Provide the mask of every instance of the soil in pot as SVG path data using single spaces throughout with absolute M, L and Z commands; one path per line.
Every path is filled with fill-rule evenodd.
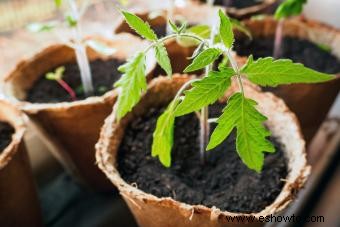
M 112 89 L 114 82 L 120 78 L 121 74 L 117 68 L 125 62 L 114 59 L 107 60 L 105 61 L 100 59 L 91 62 L 91 67 L 93 78 L 92 78 L 95 90 L 95 96 L 101 96 L 106 92 Z M 45 75 L 41 75 L 34 85 L 29 91 L 27 97 L 27 101 L 34 103 L 49 103 L 68 102 L 72 101 L 70 96 L 56 81 L 46 80 Z M 82 87 L 79 69 L 76 63 L 64 64 L 65 70 L 63 79 L 75 90 L 77 95 L 77 99 L 80 100 L 87 98 L 84 94 Z M 55 69 L 51 69 L 52 73 Z
M 287 175 L 287 166 L 283 151 L 278 142 L 273 137 L 272 140 L 275 145 L 277 152 L 273 154 L 266 154 L 264 169 L 260 174 L 248 169 L 241 161 L 236 152 L 234 135 L 230 136 L 226 141 L 215 149 L 207 153 L 206 163 L 202 166 L 199 156 L 198 129 L 199 125 L 197 118 L 194 114 L 184 116 L 176 119 L 174 146 L 172 154 L 172 166 L 168 168 L 163 167 L 157 159 L 151 157 L 152 134 L 158 117 L 163 111 L 159 109 L 150 109 L 148 113 L 133 120 L 126 129 L 124 138 L 120 146 L 118 156 L 118 169 L 123 179 L 130 184 L 136 184 L 139 189 L 159 197 L 171 197 L 179 201 L 194 205 L 201 204 L 210 207 L 215 206 L 223 210 L 248 213 L 260 211 L 273 202 L 283 188 L 285 179 Z M 216 104 L 210 110 L 211 118 L 219 115 L 224 105 Z
M 301 63 L 308 67 L 321 72 L 333 74 L 340 72 L 340 62 L 337 58 L 327 51 L 324 50 L 317 45 L 309 41 L 296 38 L 288 37 L 284 37 L 282 44 L 282 54 L 281 58 L 287 58 L 291 59 L 295 62 Z M 241 38 L 236 40 L 235 45 L 235 50 L 239 56 L 248 56 L 252 53 L 255 59 L 262 57 L 273 56 L 274 37 L 260 37 L 252 40 L 245 38 Z
M 261 4 L 264 1 L 260 0 L 215 0 L 214 5 L 216 5 L 228 7 L 234 7 L 240 9 L 249 7 Z M 206 2 L 206 0 L 201 0 L 201 2 Z
M 12 135 L 13 135 L 15 131 L 13 127 L 7 123 L 5 122 L 0 122 L 0 155 L 6 147 L 10 144 L 12 139 Z

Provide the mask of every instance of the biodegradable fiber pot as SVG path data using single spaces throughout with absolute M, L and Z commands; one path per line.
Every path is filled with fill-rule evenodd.
M 272 90 L 274 94 L 282 98 L 290 109 L 296 114 L 300 122 L 303 134 L 307 143 L 311 140 L 327 115 L 339 92 L 340 84 L 340 72 L 337 72 L 337 78 L 331 81 L 317 84 L 298 84 L 278 86 Z M 321 44 L 331 48 L 331 52 L 340 62 L 340 31 L 310 20 L 300 20 L 295 18 L 285 20 L 283 30 L 284 37 L 290 37 L 309 41 L 316 44 Z M 262 39 L 265 37 L 274 37 L 277 21 L 270 17 L 265 17 L 264 19 L 258 20 L 246 20 L 245 24 L 249 29 L 255 39 Z M 238 33 L 237 39 L 244 38 L 242 34 Z M 316 59 L 313 61 L 317 62 L 321 59 Z M 243 62 L 247 61 L 244 57 Z
M 189 2 L 185 7 L 175 7 L 173 14 L 175 19 L 180 21 L 184 19 L 188 24 L 190 26 L 200 24 L 213 24 L 216 20 L 217 11 L 218 7 L 209 7 L 206 5 L 193 4 Z M 187 58 L 191 57 L 195 47 L 190 47 L 184 48 L 178 44 L 176 39 L 166 41 L 166 45 L 165 45 L 169 55 L 174 73 L 178 73 L 183 71 L 186 66 L 190 64 L 190 60 Z M 154 30 L 159 38 L 166 35 L 167 13 L 167 9 L 159 10 L 159 14 L 155 15 L 148 11 L 135 11 L 134 13 L 145 21 L 147 21 Z M 116 27 L 114 30 L 115 33 L 129 33 L 137 35 L 122 18 L 120 22 L 118 22 Z M 162 71 L 162 73 L 156 72 L 160 74 L 164 74 Z
M 295 116 L 286 106 L 282 100 L 269 93 L 264 93 L 253 87 L 245 84 L 245 92 L 247 96 L 258 101 L 259 105 L 259 110 L 269 118 L 267 125 L 273 135 L 282 144 L 287 161 L 288 169 L 288 175 L 282 190 L 274 202 L 258 213 L 247 214 L 239 213 L 233 213 L 215 208 L 211 208 L 201 205 L 191 205 L 180 202 L 170 198 L 160 198 L 142 191 L 132 185 L 130 185 L 122 179 L 117 169 L 117 152 L 123 137 L 125 129 L 134 116 L 145 114 L 152 107 L 161 106 L 170 102 L 178 90 L 188 79 L 188 77 L 179 76 L 175 76 L 173 80 L 165 78 L 157 78 L 152 81 L 147 92 L 140 103 L 136 107 L 131 114 L 128 115 L 118 123 L 113 123 L 112 115 L 106 119 L 105 123 L 102 129 L 100 139 L 96 146 L 97 150 L 96 157 L 99 166 L 105 173 L 112 183 L 117 186 L 121 194 L 132 211 L 139 225 L 144 227 L 197 226 L 208 227 L 219 226 L 235 226 L 236 223 L 228 223 L 226 217 L 235 216 L 247 216 L 252 215 L 257 217 L 275 214 L 284 209 L 293 200 L 295 192 L 303 186 L 311 169 L 306 162 L 305 144 L 302 138 L 298 124 Z M 230 96 L 230 92 L 238 90 L 237 86 L 233 85 L 225 95 Z M 265 223 L 246 223 L 249 225 L 260 226 Z
M 5 149 L 0 151 L 0 211 L 1 209 L 0 222 L 0 226 L 42 226 L 42 218 L 36 190 L 28 156 L 23 139 L 25 128 L 21 113 L 14 107 L 8 103 L 0 99 L 0 121 L 8 123 L 10 125 L 14 128 L 14 133 L 11 141 Z
M 261 1 L 261 3 L 256 4 L 246 7 L 242 8 L 232 7 L 234 6 L 229 7 L 225 6 L 229 3 L 229 4 L 233 2 L 231 1 L 236 1 L 234 0 L 215 0 L 215 5 L 223 6 L 225 9 L 226 13 L 230 16 L 234 18 L 241 19 L 249 18 L 252 16 L 261 14 L 270 13 L 272 12 L 275 5 L 278 1 L 276 0 L 265 0 Z M 206 2 L 209 0 L 190 0 L 196 3 L 197 2 Z
M 75 55 L 72 49 L 63 45 L 52 45 L 37 54 L 31 58 L 20 62 L 16 67 L 5 79 L 7 93 L 15 98 L 23 110 L 29 117 L 36 127 L 38 132 L 49 146 L 50 149 L 53 153 L 71 173 L 75 175 L 82 181 L 84 180 L 98 190 L 104 190 L 112 188 L 112 186 L 95 164 L 95 158 L 94 147 L 99 137 L 99 132 L 105 118 L 111 113 L 113 104 L 115 102 L 117 93 L 116 90 L 112 90 L 99 97 L 90 97 L 86 99 L 73 102 L 65 102 L 54 104 L 36 104 L 24 101 L 29 90 L 39 78 L 41 76 L 59 66 L 69 63 L 75 63 Z M 146 43 L 141 41 L 140 39 L 128 34 L 117 35 L 113 40 L 103 40 L 117 51 L 109 58 L 114 58 L 121 61 L 124 61 L 138 50 L 145 48 Z M 147 67 L 147 71 L 150 75 L 155 66 L 155 61 L 153 57 L 148 57 Z M 106 59 L 99 55 L 89 49 L 88 54 L 91 61 L 99 58 Z

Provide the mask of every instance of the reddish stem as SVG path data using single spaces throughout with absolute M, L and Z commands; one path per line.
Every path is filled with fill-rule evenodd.
M 277 59 L 281 57 L 282 48 L 283 32 L 283 19 L 280 19 L 277 25 L 275 33 L 275 37 L 274 48 L 273 56 L 276 60 Z
M 72 100 L 72 101 L 76 101 L 77 100 L 76 93 L 74 91 L 64 80 L 60 79 L 56 81 L 67 91 L 67 92 L 70 96 Z

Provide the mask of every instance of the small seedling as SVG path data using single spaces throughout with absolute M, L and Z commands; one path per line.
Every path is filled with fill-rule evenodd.
M 97 52 L 104 55 L 112 55 L 115 51 L 115 49 L 109 47 L 103 43 L 96 40 L 91 39 L 84 41 L 81 28 L 79 24 L 80 20 L 86 9 L 89 1 L 84 1 L 80 8 L 78 6 L 75 0 L 55 0 L 55 4 L 58 9 L 60 9 L 65 6 L 63 12 L 64 16 L 64 20 L 62 22 L 56 21 L 51 21 L 44 23 L 35 23 L 28 25 L 28 30 L 35 32 L 47 32 L 54 31 L 56 36 L 66 45 L 74 49 L 78 66 L 80 70 L 81 79 L 84 92 L 86 96 L 90 96 L 94 94 L 94 90 L 92 80 L 92 76 L 88 57 L 86 51 L 86 47 L 88 46 L 93 49 Z M 66 39 L 64 35 L 59 33 L 56 29 L 57 27 L 61 27 L 65 26 L 69 29 L 72 36 L 70 40 Z
M 200 144 L 207 144 L 206 150 L 211 150 L 223 142 L 234 129 L 236 129 L 236 149 L 242 161 L 251 169 L 260 172 L 263 165 L 265 152 L 275 152 L 274 147 L 267 137 L 271 134 L 265 127 L 264 123 L 267 118 L 256 109 L 257 104 L 254 100 L 247 98 L 243 85 L 242 77 L 260 86 L 275 86 L 283 84 L 302 83 L 316 83 L 331 80 L 334 76 L 318 72 L 305 67 L 301 64 L 295 63 L 288 59 L 275 60 L 272 56 L 255 60 L 250 55 L 247 62 L 241 69 L 232 54 L 234 39 L 232 20 L 220 10 L 218 14 L 219 22 L 211 30 L 210 38 L 206 39 L 194 34 L 186 32 L 186 29 L 181 29 L 172 24 L 174 34 L 168 35 L 159 39 L 149 25 L 134 14 L 124 11 L 122 13 L 130 27 L 143 37 L 151 42 L 150 46 L 138 53 L 125 64 L 119 68 L 124 74 L 115 85 L 119 92 L 118 99 L 114 107 L 114 118 L 118 121 L 128 113 L 139 101 L 147 87 L 145 71 L 145 60 L 147 51 L 154 49 L 158 63 L 167 73 L 170 78 L 172 71 L 170 61 L 163 43 L 170 39 L 187 38 L 199 43 L 191 64 L 185 68 L 184 73 L 206 68 L 204 77 L 190 80 L 181 87 L 176 95 L 164 112 L 158 119 L 154 133 L 151 155 L 158 158 L 165 167 L 171 167 L 171 153 L 174 137 L 175 118 L 191 113 L 196 112 L 200 119 Z M 231 95 L 221 116 L 217 119 L 208 119 L 208 106 L 214 103 L 224 96 L 226 90 L 230 87 L 232 78 L 236 78 L 240 90 Z M 218 70 L 212 70 L 212 65 L 223 54 L 227 58 L 219 65 Z M 209 126 L 211 122 L 218 123 L 208 142 Z M 203 152 L 200 157 L 205 157 Z M 190 90 L 185 90 L 190 87 Z
M 45 78 L 49 80 L 56 81 L 70 96 L 73 102 L 77 100 L 76 94 L 72 88 L 63 80 L 63 75 L 65 71 L 65 67 L 61 66 L 63 67 L 59 67 L 54 71 L 56 72 L 50 72 L 46 74 Z
M 273 57 L 278 59 L 281 55 L 282 50 L 283 30 L 284 19 L 294 16 L 300 15 L 303 9 L 304 4 L 307 3 L 307 0 L 285 0 L 277 9 L 275 13 L 275 19 L 279 21 L 278 22 L 276 29 L 275 35 L 274 46 Z

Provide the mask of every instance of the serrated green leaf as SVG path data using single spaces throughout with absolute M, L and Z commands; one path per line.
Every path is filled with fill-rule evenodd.
M 281 3 L 281 4 L 277 9 L 275 13 L 275 18 L 278 19 L 286 18 L 292 16 L 300 15 L 303 9 L 303 5 L 308 1 L 306 0 L 285 0 L 285 1 Z
M 178 105 L 175 111 L 175 116 L 180 116 L 196 111 L 200 110 L 200 109 L 216 102 L 219 98 L 223 96 L 225 92 L 231 84 L 231 77 L 235 74 L 233 68 L 227 68 L 220 72 L 212 71 L 205 77 L 204 77 L 199 81 L 193 83 L 191 89 L 184 92 L 185 96 L 183 101 Z
M 116 114 L 117 120 L 119 120 L 132 110 L 132 109 L 139 101 L 141 97 L 142 92 L 146 91 L 147 85 L 145 74 L 146 66 L 146 57 L 144 53 L 140 52 L 121 67 L 120 68 L 124 73 L 120 79 L 116 82 L 114 86 L 121 89 L 116 105 L 117 105 Z
M 163 43 L 158 43 L 160 44 L 155 45 L 155 56 L 157 61 L 162 68 L 167 74 L 169 76 L 173 75 L 172 74 L 172 69 L 170 61 L 166 48 L 165 48 Z
M 201 69 L 215 61 L 222 53 L 222 50 L 217 48 L 208 48 L 204 50 L 199 54 L 198 54 L 196 58 L 194 58 L 193 62 L 188 66 L 184 69 L 184 72 L 190 72 L 195 71 Z
M 123 16 L 124 16 L 126 21 L 130 27 L 134 30 L 141 36 L 151 41 L 155 41 L 158 39 L 157 36 L 148 23 L 143 21 L 143 20 L 134 14 L 126 11 L 122 11 Z
M 283 84 L 302 83 L 315 83 L 322 82 L 334 79 L 334 76 L 327 74 L 315 71 L 306 67 L 299 63 L 294 63 L 288 59 L 283 59 L 275 60 L 271 57 L 264 58 L 260 58 L 253 62 L 252 57 L 242 69 L 241 73 L 246 75 L 250 81 L 256 84 L 263 86 L 275 86 Z
M 220 23 L 219 34 L 222 41 L 226 48 L 230 49 L 232 46 L 234 42 L 233 26 L 228 16 L 220 9 L 219 11 Z
M 224 141 L 235 127 L 237 131 L 236 148 L 238 153 L 242 161 L 251 169 L 260 172 L 262 168 L 264 160 L 264 152 L 274 152 L 275 149 L 271 142 L 267 138 L 271 133 L 264 127 L 263 123 L 267 118 L 257 111 L 255 107 L 257 103 L 253 100 L 245 98 L 242 93 L 235 93 L 229 100 L 227 105 L 219 119 L 217 121 L 218 124 L 211 136 L 207 149 L 210 150 L 214 148 Z
M 248 36 L 249 39 L 253 39 L 252 35 L 250 31 L 246 26 L 245 24 L 240 21 L 236 19 L 230 18 L 231 24 L 232 22 L 233 29 L 239 30 L 239 31 L 243 33 L 247 36 Z
M 171 152 L 173 144 L 174 136 L 174 130 L 175 116 L 173 111 L 178 101 L 179 100 L 174 100 L 169 106 L 163 114 L 159 117 L 157 121 L 156 128 L 153 134 L 152 155 L 152 157 L 158 157 L 161 163 L 166 167 L 170 167 L 171 163 Z

